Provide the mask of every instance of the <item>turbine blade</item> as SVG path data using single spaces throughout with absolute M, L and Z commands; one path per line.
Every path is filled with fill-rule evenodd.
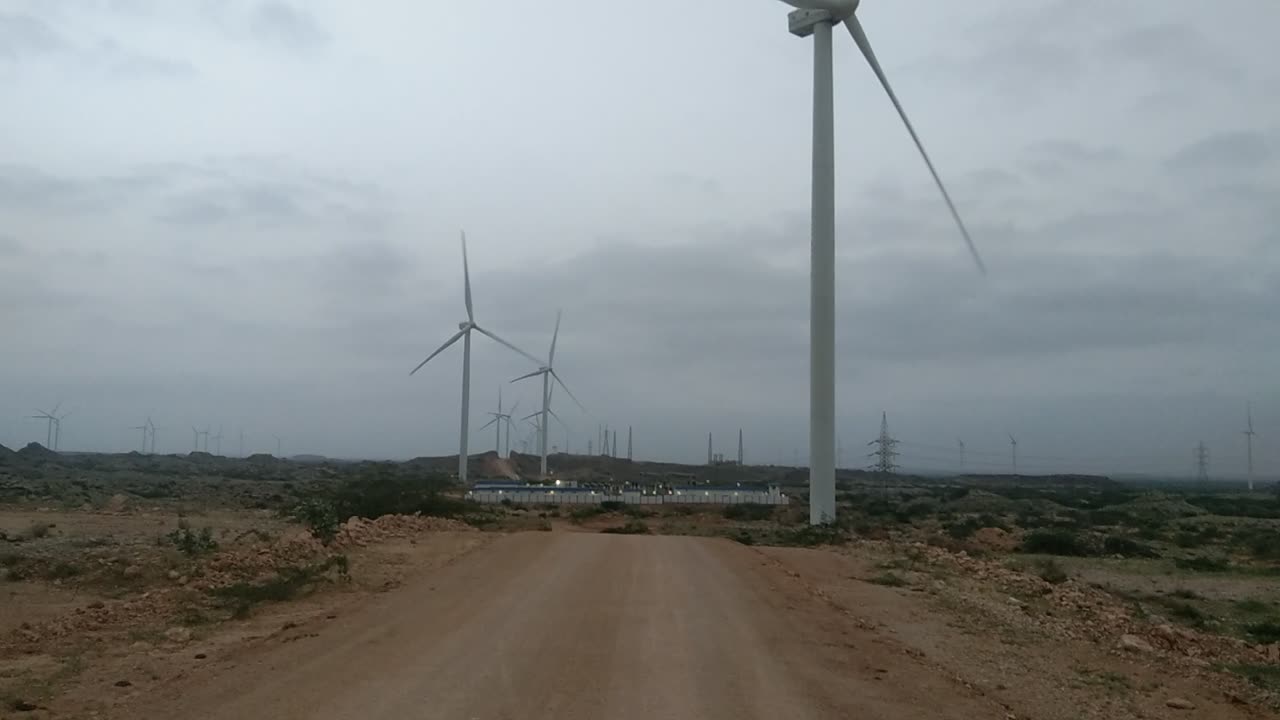
M 453 336 L 425 359 L 408 374 L 414 374 L 429 361 L 439 354 L 465 335 L 468 330 L 461 330 Z
M 581 410 L 585 413 L 587 412 L 586 408 L 582 405 L 565 384 L 555 371 L 553 369 L 548 370 L 554 379 L 564 390 Z
M 570 430 L 569 426 L 552 410 L 548 409 L 548 414 L 558 422 L 560 423 L 565 430 Z
M 474 319 L 471 288 L 469 277 L 469 269 L 467 257 L 465 231 L 461 231 L 461 242 L 464 265 L 464 291 L 466 308 L 469 320 L 474 323 Z
M 561 320 L 561 311 L 558 309 L 555 328 L 553 334 L 548 360 L 548 366 L 554 366 L 554 357 L 559 328 Z
M 543 363 L 535 357 L 513 345 L 513 344 L 499 337 L 493 333 L 479 326 L 472 326 L 478 331 L 499 343 L 525 357 L 536 364 L 541 366 Z
M 879 63 L 859 20 L 856 15 L 849 15 L 844 21 L 845 25 L 883 87 L 902 120 L 934 179 L 965 241 L 971 255 L 980 272 L 986 275 L 986 267 L 950 196 L 905 111 L 898 99 Z
M 518 377 L 510 381 L 512 383 L 542 374 L 547 371 L 540 369 Z M 514 412 L 514 409 L 511 411 Z
M 541 411 L 536 411 L 521 418 L 521 420 L 530 420 L 531 418 L 535 418 L 541 414 Z
M 488 427 L 491 426 L 497 422 L 499 418 L 495 417 L 488 422 L 479 428 L 478 428 L 476 432 L 483 430 Z
M 517 401 L 507 413 L 508 418 L 515 413 L 519 405 L 519 401 Z

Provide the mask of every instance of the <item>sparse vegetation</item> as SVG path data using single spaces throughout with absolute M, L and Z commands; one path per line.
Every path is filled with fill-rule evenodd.
M 651 531 L 649 527 L 645 522 L 638 520 L 631 520 L 620 526 L 616 526 L 603 529 L 599 532 L 610 534 L 647 534 Z
M 348 573 L 348 558 L 344 555 L 334 555 L 321 562 L 300 566 L 279 568 L 274 576 L 266 580 L 255 582 L 241 582 L 211 590 L 211 594 L 226 608 L 230 609 L 233 617 L 240 618 L 246 617 L 256 605 L 268 602 L 282 602 L 292 599 L 327 577 L 330 571 L 335 571 L 339 579 L 346 578 Z
M 212 528 L 206 526 L 198 532 L 193 532 L 185 520 L 179 520 L 179 527 L 165 536 L 166 541 L 175 547 L 186 556 L 194 557 L 214 551 L 219 547 L 213 536 Z
M 868 582 L 889 587 L 902 587 L 908 585 L 907 581 L 899 575 L 887 571 L 869 579 Z
M 774 508 L 768 505 L 749 503 L 729 505 L 724 508 L 723 515 L 726 519 L 738 521 L 763 521 L 771 519 L 774 515 Z
M 1065 568 L 1057 561 L 1052 558 L 1047 558 L 1038 561 L 1034 567 L 1035 573 L 1042 579 L 1052 584 L 1060 584 L 1069 579 L 1069 575 Z
M 1066 556 L 1088 556 L 1095 553 L 1084 538 L 1078 533 L 1074 531 L 1059 529 L 1052 530 L 1039 530 L 1029 533 L 1023 540 L 1022 551 L 1031 554 L 1042 554 Z

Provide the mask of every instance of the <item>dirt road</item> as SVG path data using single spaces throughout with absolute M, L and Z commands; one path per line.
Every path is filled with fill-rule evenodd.
M 948 679 L 807 590 L 778 565 L 753 549 L 723 540 L 682 537 L 619 536 L 573 533 L 526 533 L 505 537 L 445 568 L 329 621 L 322 619 L 166 687 L 128 710 L 127 717 L 245 719 L 555 718 L 559 720 L 683 718 L 1004 718 L 1002 706 Z

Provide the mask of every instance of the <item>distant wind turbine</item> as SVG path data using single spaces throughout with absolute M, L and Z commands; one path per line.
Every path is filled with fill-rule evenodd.
M 495 450 L 499 458 L 505 457 L 504 450 L 502 439 L 502 426 L 507 425 L 507 445 L 510 445 L 510 421 L 512 416 L 519 404 L 518 400 L 507 413 L 503 413 L 502 394 L 502 389 L 499 385 L 498 392 L 498 405 L 497 412 L 488 413 L 492 418 L 489 422 L 477 429 L 483 430 L 491 425 L 496 426 Z
M 272 434 L 272 436 L 276 441 L 277 448 L 275 457 L 282 458 L 282 440 L 280 436 Z
M 565 384 L 554 368 L 554 360 L 559 327 L 561 322 L 561 313 L 557 312 L 556 322 L 550 347 L 547 363 L 534 371 L 513 379 L 511 382 L 538 376 L 542 376 L 542 404 L 539 437 L 539 449 L 541 457 L 540 471 L 542 476 L 547 476 L 548 470 L 547 460 L 548 454 L 548 433 L 549 429 L 548 416 L 552 414 L 550 407 L 552 384 L 552 380 L 559 384 L 584 413 L 585 409 Z
M 215 454 L 221 457 L 221 443 L 223 439 L 223 430 L 222 426 L 220 426 L 218 434 L 213 437 L 216 444 L 215 447 L 216 447 Z M 206 443 L 206 450 L 207 448 L 207 441 Z
M 54 427 L 58 420 L 56 414 L 61 404 L 60 400 L 54 407 L 53 411 L 36 410 L 38 415 L 26 416 L 31 419 L 45 419 L 47 423 L 46 441 L 45 448 L 54 449 Z
M 1253 438 L 1256 434 L 1253 428 L 1251 409 L 1251 404 L 1247 404 L 1247 429 L 1242 433 L 1246 436 L 1247 454 L 1247 467 L 1248 489 L 1251 493 L 1254 489 L 1254 469 L 1252 447 Z
M 461 236 L 464 271 L 464 299 L 468 319 L 459 323 L 459 331 L 412 370 L 409 375 L 414 374 L 436 356 L 460 339 L 464 341 L 459 452 L 459 482 L 466 484 L 468 455 L 467 451 L 469 430 L 469 411 L 471 335 L 472 329 L 482 334 L 539 365 L 541 361 L 491 332 L 481 327 L 475 322 L 467 258 L 465 231 Z
M 1009 434 L 1009 438 L 1011 443 L 1012 471 L 1012 475 L 1017 475 L 1017 441 L 1012 434 Z
M 141 430 L 142 446 L 141 453 L 145 455 L 148 450 L 148 441 L 150 429 L 150 419 L 149 417 L 143 425 L 129 428 L 135 430 Z

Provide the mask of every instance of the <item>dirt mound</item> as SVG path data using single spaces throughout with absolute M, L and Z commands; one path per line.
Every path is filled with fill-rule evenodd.
M 488 478 L 503 478 L 517 481 L 520 477 L 513 462 L 509 459 L 499 458 L 496 453 L 487 453 L 481 457 L 479 477 Z
M 407 537 L 426 532 L 449 531 L 474 531 L 475 528 L 456 520 L 416 515 L 386 515 L 373 520 L 354 517 L 349 519 L 340 527 L 335 542 L 338 546 L 350 545 L 361 546 L 397 537 Z
M 974 546 L 986 550 L 1008 552 L 1015 550 L 1019 547 L 1020 541 L 1016 536 L 1000 528 L 994 527 L 986 527 L 978 529 L 971 537 L 970 541 Z

